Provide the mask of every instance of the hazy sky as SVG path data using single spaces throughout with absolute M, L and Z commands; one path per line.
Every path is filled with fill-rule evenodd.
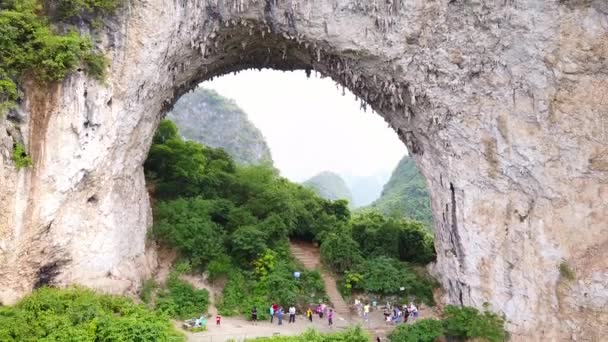
M 235 75 L 231 74 L 202 84 L 206 88 L 214 89 L 223 96 L 231 98 L 247 113 L 251 121 L 261 130 L 269 145 L 275 165 L 283 175 L 294 181 L 303 181 L 324 170 L 333 171 L 345 176 L 364 176 L 392 171 L 407 150 L 394 131 L 388 127 L 383 118 L 369 109 L 365 113 L 351 92 L 346 91 L 346 95 L 342 97 L 342 89 L 337 89 L 334 82 L 329 78 L 317 78 L 313 75 L 308 79 L 304 72 L 285 72 L 270 70 L 262 71 L 244 71 Z

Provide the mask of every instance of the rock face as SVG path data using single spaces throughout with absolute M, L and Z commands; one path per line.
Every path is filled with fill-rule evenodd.
M 424 223 L 428 228 L 432 229 L 432 213 L 429 194 L 425 180 L 418 170 L 413 159 L 407 155 L 402 158 L 388 181 L 384 186 L 381 196 L 368 207 L 371 209 L 377 210 L 389 216 L 397 215 L 401 217 L 417 220 Z
M 0 174 L 0 298 L 6 304 L 43 282 L 60 285 L 78 283 L 114 292 L 133 290 L 149 269 L 144 237 L 151 218 L 142 167 L 157 122 L 178 96 L 210 77 L 251 67 L 316 70 L 347 87 L 378 112 L 398 132 L 429 183 L 436 233 L 437 264 L 432 268 L 445 289 L 446 302 L 483 307 L 505 314 L 513 341 L 602 340 L 608 335 L 608 88 L 608 3 L 602 0 L 518 1 L 221 0 L 177 1 L 129 1 L 98 38 L 111 61 L 108 80 L 101 84 L 78 72 L 59 85 L 41 89 L 27 83 L 18 128 L 35 163 L 32 169 L 17 171 L 6 152 L 15 136 L 4 133 L 17 119 L 0 123 L 2 170 Z M 574 281 L 559 276 L 562 263 L 576 272 Z
M 351 192 L 343 179 L 338 174 L 328 171 L 324 171 L 305 181 L 302 185 L 309 187 L 315 191 L 320 197 L 331 200 L 341 200 L 339 199 L 347 200 L 352 205 L 353 200 Z
M 214 91 L 199 87 L 193 91 L 182 96 L 167 117 L 177 125 L 180 133 L 187 139 L 196 141 L 211 147 L 222 148 L 232 156 L 237 163 L 248 164 L 273 163 L 270 150 L 260 130 L 248 119 L 247 115 L 234 101 L 221 96 Z

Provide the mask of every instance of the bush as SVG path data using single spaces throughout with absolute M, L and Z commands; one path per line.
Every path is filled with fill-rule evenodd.
M 149 304 L 151 303 L 154 292 L 156 290 L 157 286 L 156 282 L 152 279 L 147 279 L 147 280 L 143 282 L 142 288 L 139 294 L 140 299 L 145 303 Z
M 389 340 L 393 342 L 434 342 L 443 336 L 443 321 L 432 319 L 423 319 L 417 321 L 413 324 L 404 324 L 400 325 L 390 333 Z
M 571 281 L 575 279 L 575 274 L 566 261 L 564 261 L 560 263 L 559 267 L 560 275 L 564 278 Z
M 493 342 L 499 342 L 505 340 L 504 320 L 496 314 L 489 312 L 480 313 L 477 309 L 470 307 L 458 307 L 451 305 L 447 305 L 444 311 L 444 329 L 446 336 L 464 339 L 478 338 Z
M 209 295 L 208 291 L 204 289 L 200 290 L 195 289 L 191 284 L 181 280 L 176 272 L 172 272 L 167 282 L 167 288 L 160 291 L 157 298 L 156 305 L 157 310 L 163 312 L 172 317 L 181 319 L 195 317 L 199 316 L 207 311 L 209 303 Z
M 24 146 L 20 143 L 15 143 L 13 149 L 12 155 L 11 158 L 14 162 L 17 169 L 26 168 L 31 167 L 33 162 L 32 161 L 31 157 L 25 152 L 25 150 Z
M 57 6 L 57 15 L 63 19 L 67 19 L 77 17 L 96 15 L 102 15 L 109 14 L 117 8 L 119 4 L 119 0 L 59 0 Z
M 165 315 L 148 310 L 144 306 L 135 304 L 128 298 L 97 294 L 92 291 L 79 288 L 60 289 L 42 288 L 37 290 L 13 307 L 0 307 L 0 341 L 30 342 L 41 341 L 98 341 L 102 342 L 119 341 L 185 341 L 184 336 L 177 332 Z

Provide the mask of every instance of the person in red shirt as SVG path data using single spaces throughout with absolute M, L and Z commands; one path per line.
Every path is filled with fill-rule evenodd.
M 221 316 L 218 314 L 216 317 L 216 325 L 217 325 L 219 326 L 221 322 Z

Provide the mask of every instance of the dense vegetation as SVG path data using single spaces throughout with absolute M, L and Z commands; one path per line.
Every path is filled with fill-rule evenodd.
M 413 159 L 406 155 L 399 163 L 388 182 L 384 187 L 380 198 L 362 211 L 371 210 L 375 210 L 392 217 L 400 217 L 418 221 L 423 223 L 428 229 L 433 230 L 432 214 L 429 194 L 425 180 L 418 170 Z
M 500 342 L 505 340 L 506 336 L 504 329 L 504 320 L 496 314 L 487 311 L 482 313 L 475 308 L 465 307 L 459 307 L 448 305 L 444 311 L 444 320 L 425 319 L 417 321 L 414 325 L 404 324 L 399 326 L 389 335 L 389 339 L 393 342 L 433 342 L 443 337 L 447 337 L 458 340 L 467 340 L 474 339 L 493 342 Z
M 182 136 L 189 140 L 193 140 L 207 146 L 224 149 L 238 164 L 249 164 L 272 163 L 271 154 L 264 137 L 258 128 L 248 119 L 247 115 L 235 102 L 220 95 L 214 91 L 199 87 L 179 99 L 170 113 L 168 113 L 168 118 L 176 124 Z
M 275 302 L 285 305 L 295 304 L 301 307 L 325 299 L 323 283 L 318 272 L 307 272 L 293 260 L 288 245 L 289 238 L 315 240 L 321 243 L 322 258 L 343 280 L 345 289 L 349 278 L 349 291 L 369 291 L 382 295 L 398 295 L 431 303 L 433 283 L 416 264 L 423 264 L 434 259 L 432 239 L 420 225 L 400 219 L 387 219 L 378 214 L 370 213 L 352 218 L 346 200 L 331 201 L 319 197 L 311 190 L 280 177 L 277 171 L 268 165 L 237 165 L 226 152 L 182 139 L 172 121 L 163 121 L 155 135 L 145 169 L 155 199 L 153 237 L 178 251 L 182 259 L 190 263 L 195 271 L 208 271 L 211 279 L 226 281 L 219 305 L 220 312 L 226 315 L 247 313 L 256 305 L 261 319 L 265 317 L 268 303 Z M 293 271 L 303 272 L 300 281 L 295 281 Z
M 359 326 L 345 331 L 329 334 L 323 334 L 311 329 L 307 331 L 303 334 L 298 336 L 283 336 L 267 337 L 252 339 L 246 341 L 263 342 L 369 342 L 369 335 L 363 331 Z
M 134 304 L 129 298 L 97 294 L 92 291 L 78 288 L 73 288 L 62 290 L 46 288 L 40 288 L 13 307 L 0 307 L 0 341 L 30 342 L 45 341 L 120 342 L 143 341 L 185 341 L 184 337 L 174 329 L 167 316 L 157 311 L 151 311 L 141 305 Z
M 18 82 L 27 77 L 31 77 L 41 83 L 59 81 L 83 63 L 91 76 L 102 79 L 106 63 L 104 57 L 94 52 L 90 37 L 80 35 L 69 23 L 77 19 L 88 18 L 108 13 L 116 8 L 119 0 L 64 0 L 53 3 L 41 0 L 0 0 L 0 114 L 13 106 L 19 97 Z M 52 23 L 57 24 L 55 28 Z
M 304 182 L 303 185 L 312 189 L 321 197 L 330 200 L 337 200 L 341 199 L 346 200 L 351 204 L 353 203 L 353 197 L 348 187 L 343 179 L 339 175 L 329 171 L 325 171 L 318 174 Z

